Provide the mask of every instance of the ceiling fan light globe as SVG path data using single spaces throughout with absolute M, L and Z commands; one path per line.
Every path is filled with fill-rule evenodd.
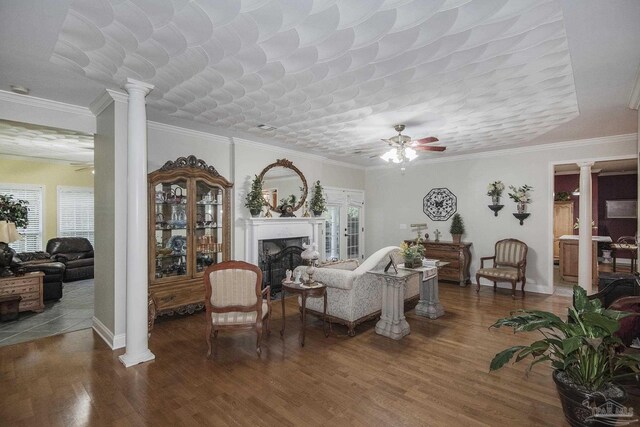
M 406 157 L 409 161 L 411 161 L 418 157 L 417 153 L 416 152 L 413 148 L 409 147 L 406 147 L 404 151 L 404 153 Z
M 385 161 L 388 162 L 396 157 L 396 151 L 395 149 L 391 149 L 382 155 L 381 154 L 380 158 Z

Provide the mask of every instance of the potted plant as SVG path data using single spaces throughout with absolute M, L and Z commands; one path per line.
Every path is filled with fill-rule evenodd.
M 424 247 L 421 243 L 421 239 L 417 239 L 413 244 L 409 244 L 403 241 L 400 246 L 401 254 L 404 259 L 404 266 L 408 268 L 414 268 L 422 266 L 422 261 L 424 254 Z
M 518 188 L 514 186 L 509 186 L 509 189 L 513 191 L 509 193 L 508 192 L 508 196 L 517 203 L 517 213 L 525 213 L 527 204 L 531 203 L 531 198 L 529 193 L 534 188 L 528 185 L 524 185 Z
M 598 299 L 589 300 L 584 289 L 574 285 L 574 304 L 569 309 L 568 317 L 565 321 L 551 312 L 532 310 L 519 310 L 495 322 L 491 327 L 498 328 L 504 326 L 513 328 L 513 332 L 530 331 L 539 331 L 543 337 L 527 346 L 519 345 L 508 348 L 495 355 L 490 365 L 490 371 L 498 370 L 514 357 L 516 363 L 530 356 L 533 360 L 528 369 L 541 362 L 550 361 L 554 370 L 553 376 L 562 404 L 566 418 L 571 426 L 598 426 L 604 420 L 601 414 L 602 405 L 615 402 L 614 406 L 621 407 L 626 398 L 626 393 L 622 387 L 615 385 L 615 380 L 640 374 L 640 355 L 619 352 L 620 348 L 624 348 L 621 339 L 614 334 L 620 327 L 619 320 L 632 314 L 603 308 Z
M 459 213 L 455 213 L 452 218 L 452 222 L 450 228 L 450 232 L 452 235 L 452 239 L 454 243 L 460 243 L 461 237 L 465 232 L 463 221 Z
M 322 213 L 326 211 L 326 200 L 323 193 L 323 188 L 318 180 L 314 185 L 310 202 L 310 207 L 315 217 L 322 215 Z
M 250 211 L 252 217 L 256 217 L 261 213 L 262 207 L 266 205 L 266 202 L 263 196 L 262 191 L 262 182 L 260 178 L 256 175 L 251 184 L 251 190 L 247 194 L 245 200 L 245 205 Z
M 500 181 L 494 181 L 488 185 L 487 191 L 487 195 L 492 197 L 492 205 L 499 205 L 501 195 L 505 188 L 504 184 Z

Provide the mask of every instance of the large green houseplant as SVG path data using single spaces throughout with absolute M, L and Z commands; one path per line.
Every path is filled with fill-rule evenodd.
M 263 193 L 262 181 L 256 174 L 251 184 L 251 189 L 247 194 L 245 200 L 245 205 L 250 211 L 251 215 L 255 217 L 259 215 L 263 207 L 267 204 L 264 198 Z
M 17 228 L 25 228 L 28 224 L 28 201 L 24 200 L 16 199 L 10 194 L 4 195 L 0 193 L 0 220 L 4 220 L 8 222 L 14 222 Z
M 490 371 L 499 369 L 513 358 L 518 362 L 529 357 L 533 359 L 528 369 L 541 362 L 550 361 L 554 371 L 553 375 L 567 420 L 573 426 L 588 426 L 605 425 L 600 423 L 603 419 L 593 415 L 598 407 L 608 401 L 614 401 L 620 404 L 626 400 L 626 394 L 622 388 L 615 385 L 614 381 L 640 373 L 640 355 L 619 351 L 624 347 L 620 338 L 615 335 L 620 326 L 619 320 L 632 314 L 604 308 L 598 299 L 589 300 L 584 289 L 574 285 L 574 304 L 569 309 L 567 321 L 550 312 L 533 310 L 520 310 L 512 312 L 510 316 L 500 319 L 493 324 L 493 328 L 510 327 L 516 332 L 539 331 L 544 337 L 528 345 L 519 345 L 503 350 L 494 357 L 490 365 Z

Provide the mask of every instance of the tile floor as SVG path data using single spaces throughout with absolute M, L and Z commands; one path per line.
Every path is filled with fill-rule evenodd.
M 84 329 L 91 328 L 94 311 L 94 279 L 89 279 L 75 282 L 65 283 L 63 289 L 63 299 L 53 302 L 45 302 L 45 309 L 41 314 L 28 311 L 20 313 L 18 320 L 0 323 L 0 346 L 8 345 L 32 340 L 48 336 Z

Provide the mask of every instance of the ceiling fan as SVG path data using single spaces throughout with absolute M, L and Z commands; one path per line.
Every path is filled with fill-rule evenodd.
M 399 124 L 394 126 L 394 128 L 399 134 L 388 139 L 381 139 L 392 147 L 396 146 L 402 148 L 406 146 L 413 148 L 414 150 L 425 151 L 435 151 L 440 152 L 446 150 L 446 147 L 442 146 L 437 146 L 427 145 L 439 141 L 438 138 L 432 136 L 415 140 L 412 140 L 410 136 L 404 135 L 401 133 L 405 128 L 405 124 Z
M 91 170 L 93 174 L 94 172 L 94 163 L 92 162 L 73 162 L 69 165 L 78 167 L 79 168 L 74 171 L 79 172 L 86 170 Z
M 437 146 L 427 145 L 440 140 L 434 137 L 427 137 L 416 140 L 412 140 L 410 136 L 404 135 L 401 133 L 405 128 L 405 124 L 398 124 L 393 127 L 399 134 L 388 139 L 381 139 L 390 145 L 391 149 L 383 154 L 380 158 L 388 162 L 401 163 L 401 171 L 405 171 L 405 162 L 411 161 L 417 157 L 416 150 L 423 151 L 443 151 L 447 148 L 443 146 Z

